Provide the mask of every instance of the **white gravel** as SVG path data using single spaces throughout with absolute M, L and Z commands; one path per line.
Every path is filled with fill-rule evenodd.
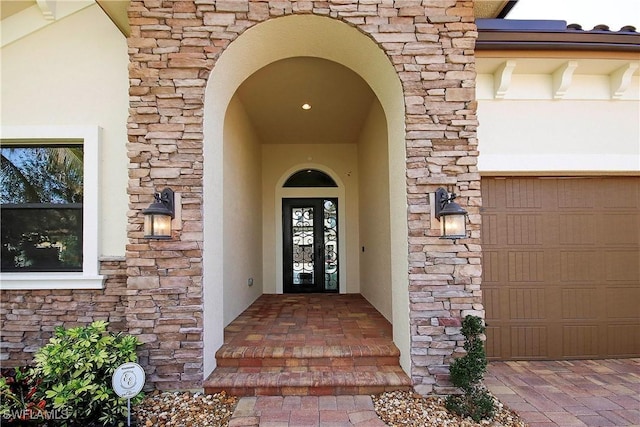
M 220 427 L 227 426 L 238 401 L 238 397 L 230 396 L 223 392 L 210 395 L 205 395 L 201 393 L 179 392 L 172 393 L 168 392 L 161 393 L 157 392 L 145 398 L 143 402 L 135 407 L 133 411 L 137 419 L 137 425 L 147 427 Z
M 389 426 L 438 427 L 473 427 L 477 426 L 504 427 L 527 427 L 526 423 L 519 418 L 517 414 L 507 408 L 500 402 L 496 400 L 494 417 L 490 420 L 483 420 L 477 423 L 469 418 L 464 419 L 447 411 L 444 405 L 444 398 L 435 396 L 425 397 L 412 392 L 400 391 L 394 391 L 372 396 L 375 409 L 379 417 Z

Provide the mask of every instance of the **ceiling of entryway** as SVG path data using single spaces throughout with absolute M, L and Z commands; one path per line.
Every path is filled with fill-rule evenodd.
M 375 97 L 371 89 L 360 76 L 343 65 L 323 59 L 308 57 L 296 57 L 277 61 L 262 68 L 249 77 L 238 89 L 237 93 L 256 131 L 263 143 L 269 144 L 312 143 L 355 143 Z M 301 107 L 306 103 L 312 108 L 306 110 Z

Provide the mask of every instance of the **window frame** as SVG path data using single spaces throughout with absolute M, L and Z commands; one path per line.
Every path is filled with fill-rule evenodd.
M 60 140 L 66 140 L 81 143 L 83 147 L 84 164 L 83 169 L 83 251 L 82 272 L 22 272 L 0 273 L 0 290 L 70 289 L 104 289 L 105 276 L 99 274 L 99 163 L 99 151 L 101 139 L 101 128 L 97 126 L 3 126 L 0 130 L 0 142 L 25 143 L 31 142 L 54 143 Z

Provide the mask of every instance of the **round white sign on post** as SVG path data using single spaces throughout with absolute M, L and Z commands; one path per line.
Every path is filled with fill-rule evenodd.
M 143 388 L 145 381 L 145 373 L 142 367 L 136 363 L 132 362 L 121 364 L 114 372 L 112 378 L 112 385 L 115 392 L 122 398 L 131 398 L 137 395 Z

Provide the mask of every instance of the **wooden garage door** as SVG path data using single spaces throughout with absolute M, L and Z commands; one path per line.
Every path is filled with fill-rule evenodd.
M 491 177 L 482 179 L 483 297 L 486 311 L 487 331 L 487 354 L 492 359 L 565 359 L 639 356 L 640 350 L 640 177 L 576 178 Z

